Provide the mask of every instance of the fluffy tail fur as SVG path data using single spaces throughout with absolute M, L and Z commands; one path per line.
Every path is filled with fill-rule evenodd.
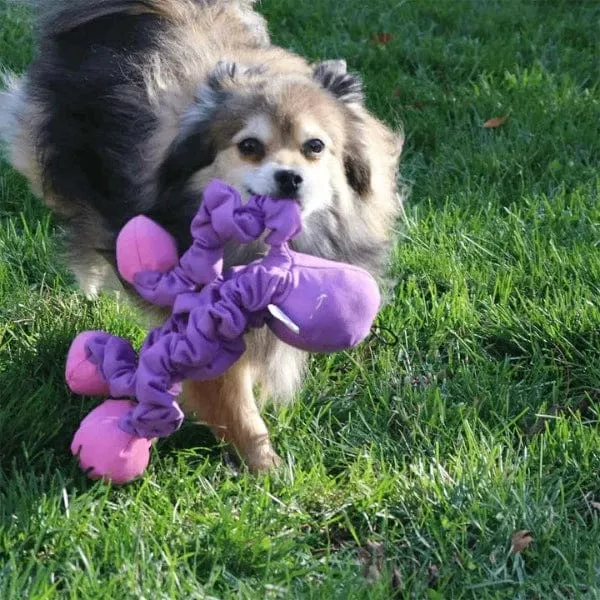
M 27 105 L 26 95 L 24 87 L 24 79 L 9 73 L 0 73 L 0 87 L 5 88 L 0 93 L 0 149 L 7 152 L 6 157 L 15 169 L 19 171 L 29 179 L 33 191 L 39 194 L 41 187 L 38 171 L 35 163 L 33 146 L 29 141 L 30 137 L 25 129 Z
M 22 82 L 13 73 L 4 73 L 0 75 L 0 87 L 4 88 L 4 91 L 0 91 L 0 140 L 9 145 L 10 145 L 18 129 L 19 115 L 23 107 L 22 90 Z

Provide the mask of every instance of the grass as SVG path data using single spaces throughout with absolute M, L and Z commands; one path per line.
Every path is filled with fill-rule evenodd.
M 0 598 L 374 598 L 600 598 L 600 409 L 600 249 L 600 48 L 598 42 L 599 4 L 591 0 L 422 0 L 418 2 L 264 0 L 261 9 L 270 19 L 275 40 L 312 58 L 345 56 L 364 76 L 372 109 L 391 124 L 404 123 L 407 137 L 402 173 L 410 188 L 407 217 L 392 264 L 394 294 L 380 319 L 383 341 L 372 339 L 354 353 L 316 359 L 298 403 L 266 414 L 285 466 L 278 475 L 256 477 L 229 469 L 207 431 L 190 425 L 159 445 L 146 478 L 119 490 L 84 480 L 67 450 L 72 432 L 95 400 L 69 396 L 62 379 L 63 360 L 71 338 L 81 329 L 97 327 L 140 338 L 128 309 L 107 296 L 92 304 L 81 298 L 60 260 L 55 224 L 18 175 L 4 165 L 0 172 Z M 0 5 L 0 63 L 16 71 L 24 69 L 32 54 L 30 23 L 21 9 Z M 521 530 L 532 531 L 533 543 L 521 553 L 511 552 L 511 536 Z M 509 116 L 497 130 L 482 127 L 487 118 Z

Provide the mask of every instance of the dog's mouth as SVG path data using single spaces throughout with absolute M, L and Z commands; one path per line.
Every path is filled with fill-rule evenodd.
M 248 187 L 245 190 L 248 195 L 248 197 L 253 196 L 270 196 L 275 199 L 280 199 L 293 200 L 302 207 L 302 203 L 301 198 L 297 197 L 296 198 L 292 197 L 274 195 L 255 192 L 252 188 Z

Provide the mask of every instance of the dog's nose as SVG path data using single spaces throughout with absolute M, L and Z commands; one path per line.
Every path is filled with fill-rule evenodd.
M 303 182 L 302 176 L 296 171 L 289 169 L 283 169 L 275 172 L 274 177 L 276 183 L 278 187 L 279 192 L 282 196 L 294 198 L 297 196 Z

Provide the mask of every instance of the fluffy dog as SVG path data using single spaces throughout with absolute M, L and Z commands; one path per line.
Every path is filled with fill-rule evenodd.
M 12 164 L 27 176 L 33 188 L 65 223 L 69 264 L 87 295 L 119 283 L 115 275 L 115 235 L 132 216 L 144 212 L 174 234 L 182 251 L 189 245 L 189 223 L 202 199 L 203 187 L 213 178 L 221 178 L 244 193 L 296 198 L 302 207 L 304 231 L 294 244 L 297 250 L 359 265 L 381 277 L 400 205 L 396 176 L 403 139 L 366 111 L 360 78 L 347 72 L 344 60 L 328 61 L 313 65 L 296 55 L 271 44 L 264 20 L 253 8 L 254 0 L 38 0 L 35 4 L 38 27 L 38 52 L 25 77 L 8 81 L 8 90 L 0 95 L 0 134 L 7 143 Z M 290 398 L 301 382 L 307 358 L 262 331 L 248 335 L 248 353 L 219 381 L 187 383 L 184 390 L 184 408 L 190 416 L 211 426 L 216 436 L 231 443 L 252 470 L 263 471 L 279 461 L 272 447 L 253 392 L 256 383 L 263 390 L 261 397 Z M 261 244 L 248 248 L 231 247 L 225 265 L 245 263 L 261 255 Z

